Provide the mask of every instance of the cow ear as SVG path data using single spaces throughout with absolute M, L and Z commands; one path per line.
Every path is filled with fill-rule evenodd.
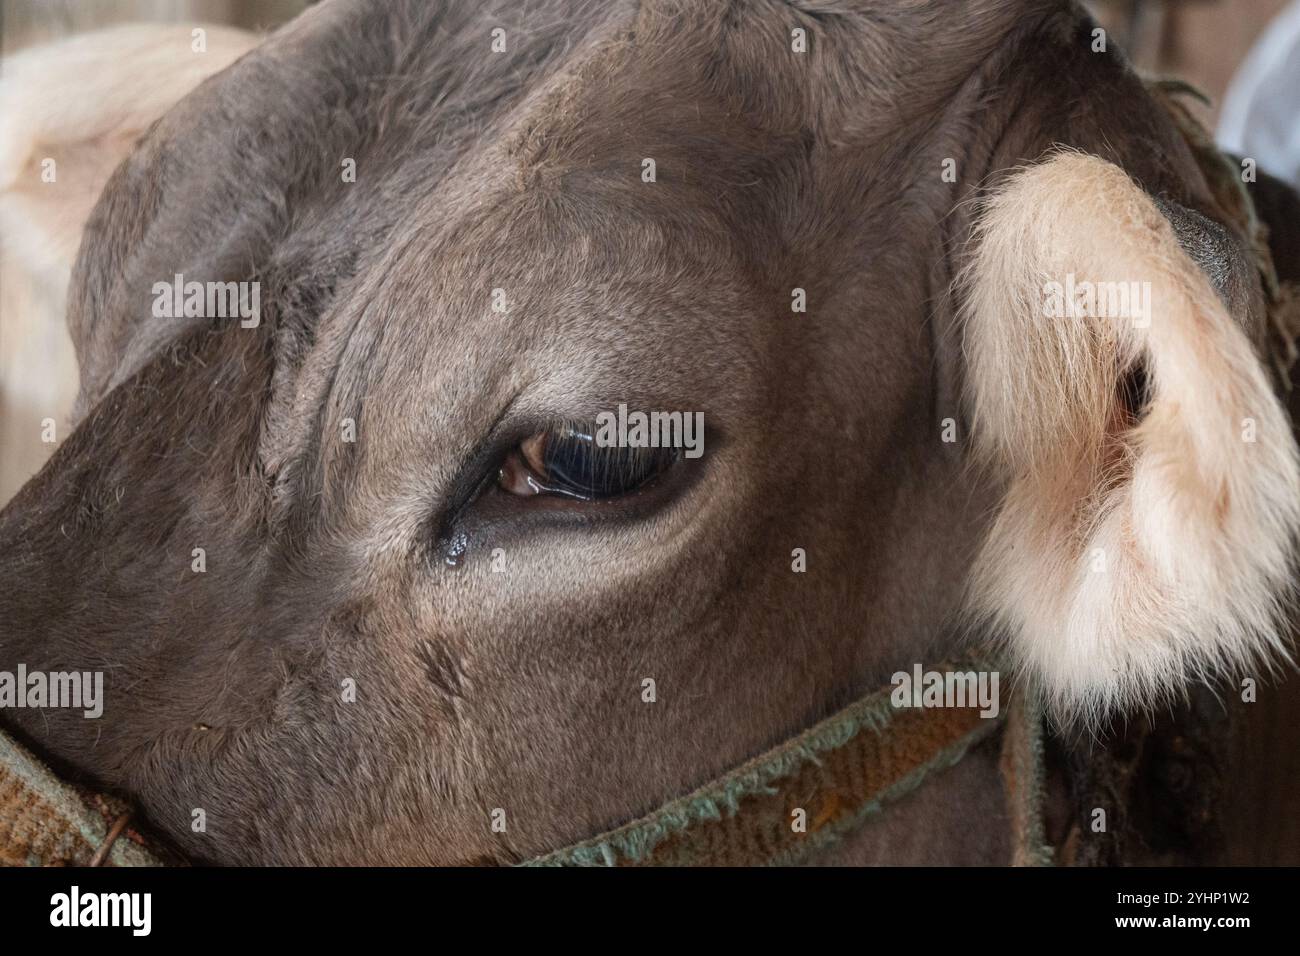
M 3 200 L 5 234 L 15 239 L 9 246 L 24 259 L 28 270 L 65 286 L 87 216 L 111 172 L 153 122 L 202 80 L 225 67 L 259 42 L 255 34 L 223 27 L 159 24 L 140 24 L 93 32 L 25 50 L 6 58 L 0 85 L 0 196 Z
M 977 456 L 1007 489 L 972 577 L 972 600 L 978 611 L 1000 624 L 1012 659 L 1037 683 L 1058 715 L 1096 720 L 1115 710 L 1158 703 L 1194 680 L 1227 670 L 1270 664 L 1288 654 L 1280 628 L 1291 592 L 1294 545 L 1300 523 L 1300 468 L 1290 423 L 1250 342 L 1151 198 L 1117 167 L 1096 157 L 1064 152 L 1016 173 L 984 204 L 961 285 L 968 399 Z

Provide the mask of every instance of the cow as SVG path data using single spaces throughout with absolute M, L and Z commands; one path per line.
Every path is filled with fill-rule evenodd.
M 988 642 L 1019 687 L 1043 704 L 1067 765 L 1117 718 L 1182 709 L 1205 686 L 1264 680 L 1287 657 L 1300 463 L 1268 357 L 1268 297 L 1249 234 L 1229 213 L 1176 119 L 1073 4 L 1049 0 L 804 0 L 487 3 L 331 0 L 310 9 L 167 110 L 113 173 L 84 228 L 66 313 L 81 375 L 73 433 L 0 515 L 0 668 L 104 673 L 103 717 L 64 710 L 0 711 L 6 727 L 65 775 L 130 798 L 144 823 L 184 859 L 211 864 L 496 864 L 522 862 L 632 820 L 796 734 L 899 673 Z M 982 746 L 812 863 L 1001 863 L 1013 858 L 998 752 Z M 582 428 L 617 407 L 703 415 L 704 455 L 601 453 Z M 158 298 L 190 283 L 255 287 L 257 314 L 217 317 Z M 1078 309 L 1080 283 L 1135 283 L 1126 309 Z M 1059 768 L 1048 798 L 1080 842 L 1079 797 Z

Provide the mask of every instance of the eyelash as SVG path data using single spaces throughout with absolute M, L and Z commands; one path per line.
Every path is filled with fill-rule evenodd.
M 674 465 L 678 457 L 675 449 L 598 446 L 592 437 L 592 430 L 575 424 L 567 424 L 531 435 L 515 446 L 503 461 L 498 473 L 497 486 L 507 493 L 522 497 L 541 495 L 561 496 L 584 501 L 608 500 L 633 494 Z

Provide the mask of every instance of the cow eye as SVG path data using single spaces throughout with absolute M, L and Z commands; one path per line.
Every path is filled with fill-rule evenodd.
M 615 498 L 636 491 L 673 464 L 677 457 L 675 448 L 604 447 L 598 444 L 589 432 L 578 427 L 564 427 L 534 434 L 518 444 L 505 459 L 498 474 L 498 486 L 508 493 L 520 496 L 557 495 L 586 500 Z

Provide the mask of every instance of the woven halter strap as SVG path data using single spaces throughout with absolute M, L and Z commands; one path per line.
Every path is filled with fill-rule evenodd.
M 125 803 L 107 795 L 93 794 L 59 780 L 42 762 L 0 730 L 0 865 L 9 866 L 152 866 L 162 865 L 162 861 L 145 847 L 142 836 L 128 828 L 129 812 Z
M 607 832 L 529 861 L 528 866 L 738 866 L 795 864 L 841 840 L 939 772 L 959 762 L 978 743 L 1004 727 L 1001 772 L 1012 826 L 1013 862 L 1019 865 L 1044 865 L 1053 859 L 1042 827 L 1043 759 L 1041 721 L 1033 707 L 1019 694 L 998 717 L 982 718 L 978 707 L 895 707 L 892 686 L 873 692 L 775 748 L 747 762 L 685 796 L 672 800 L 648 815 Z M 969 674 L 981 668 L 965 662 L 938 667 L 941 673 Z
M 977 707 L 894 707 L 892 686 L 874 692 L 781 745 L 637 821 L 534 860 L 526 865 L 746 865 L 796 863 L 841 839 L 942 770 L 960 761 L 973 746 L 1003 728 L 1001 770 L 1012 827 L 1015 864 L 1037 865 L 1051 862 L 1051 851 L 1042 837 L 1042 722 L 1020 694 L 995 718 L 981 718 Z M 0 730 L 0 865 L 69 865 L 164 866 L 139 833 L 127 828 L 129 815 L 123 802 L 65 783 L 22 746 Z M 965 674 L 980 669 L 966 662 L 940 666 L 939 671 Z M 798 810 L 803 810 L 801 826 L 794 825 Z

